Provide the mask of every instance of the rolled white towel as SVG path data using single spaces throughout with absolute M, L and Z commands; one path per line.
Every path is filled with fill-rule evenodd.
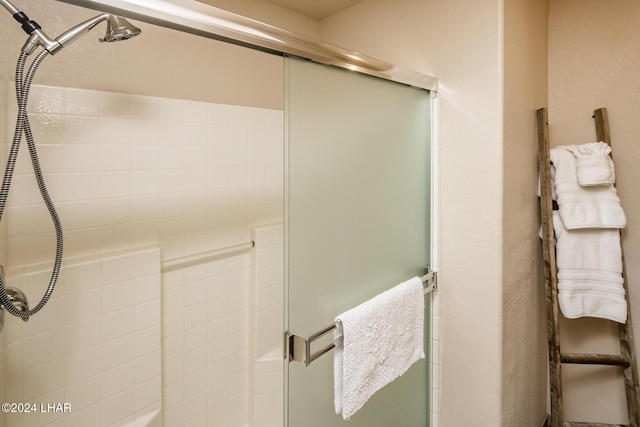
M 576 171 L 578 182 L 581 186 L 588 186 L 609 185 L 615 183 L 615 170 L 613 161 L 610 156 L 611 150 L 610 146 L 603 142 L 596 142 L 573 146 L 571 150 L 576 158 Z

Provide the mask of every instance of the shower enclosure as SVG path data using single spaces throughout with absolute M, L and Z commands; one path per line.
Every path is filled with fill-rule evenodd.
M 287 168 L 285 218 L 286 241 L 287 329 L 290 334 L 310 335 L 328 326 L 337 315 L 414 276 L 423 276 L 429 263 L 430 239 L 430 151 L 429 136 L 430 99 L 427 91 L 295 58 L 288 58 L 286 108 Z M 416 427 L 429 425 L 428 361 L 422 359 L 401 377 L 375 394 L 348 423 L 359 427 L 399 425 Z M 333 356 L 329 352 L 306 366 L 300 363 L 289 363 L 287 373 L 288 426 L 322 427 L 343 425 L 345 421 L 333 412 Z
M 61 208 L 62 225 L 70 235 L 60 285 L 45 309 L 25 323 L 10 318 L 1 337 L 2 400 L 71 403 L 71 413 L 5 414 L 0 425 L 67 425 L 278 427 L 332 426 L 346 423 L 333 410 L 332 351 L 308 365 L 287 361 L 283 334 L 309 335 L 331 324 L 336 315 L 413 276 L 422 276 L 430 263 L 431 94 L 436 82 L 381 62 L 280 31 L 271 34 L 272 27 L 258 26 L 250 41 L 234 33 L 243 20 L 230 17 L 223 32 L 212 36 L 203 17 L 211 9 L 198 3 L 187 14 L 179 7 L 196 2 L 176 1 L 146 7 L 127 1 L 67 1 L 140 20 L 143 36 L 157 24 L 266 51 L 256 53 L 280 61 L 284 83 L 282 108 L 267 108 L 130 93 L 117 87 L 106 90 L 34 85 L 32 112 L 37 142 L 43 146 L 44 177 L 52 180 L 52 198 Z M 33 200 L 24 161 L 18 167 L 17 190 L 2 227 L 2 252 L 11 279 L 29 293 L 40 293 L 41 263 L 49 260 L 44 241 L 52 235 Z M 423 360 L 372 398 L 349 422 L 354 426 L 429 425 L 429 360 Z M 8 80 L 1 85 L 3 130 L 15 114 Z M 262 42 L 266 38 L 289 41 L 295 52 L 284 52 Z

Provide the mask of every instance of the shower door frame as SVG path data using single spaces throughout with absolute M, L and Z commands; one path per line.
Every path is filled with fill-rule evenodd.
M 428 90 L 431 98 L 431 117 L 425 119 L 431 121 L 431 210 L 430 227 L 431 231 L 430 268 L 436 273 L 439 269 L 439 191 L 440 103 L 437 78 L 405 68 L 312 38 L 192 0 L 56 0 L 60 2 L 118 15 L 143 22 L 280 56 L 294 56 L 419 88 Z M 433 308 L 439 306 L 440 294 L 434 291 L 431 295 L 430 337 L 437 333 L 438 325 L 434 318 L 440 315 L 439 310 Z M 439 410 L 438 399 L 433 396 L 440 384 L 433 383 L 434 376 L 429 374 L 430 397 L 429 408 L 431 423 Z M 430 338 L 428 358 L 431 372 L 437 367 L 439 350 L 437 342 Z
M 312 38 L 192 0 L 149 0 L 142 2 L 138 0 L 57 0 L 61 2 L 119 15 L 128 18 L 245 47 L 278 55 L 288 54 L 335 66 L 424 89 L 436 93 L 438 89 L 438 80 L 434 77 L 408 69 Z

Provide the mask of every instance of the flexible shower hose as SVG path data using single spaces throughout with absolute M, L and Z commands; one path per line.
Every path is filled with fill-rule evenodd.
M 30 126 L 27 111 L 27 104 L 29 92 L 36 70 L 48 53 L 45 49 L 37 55 L 29 68 L 26 77 L 23 77 L 25 65 L 27 58 L 36 48 L 32 48 L 29 52 L 22 52 L 18 60 L 16 71 L 16 95 L 18 103 L 18 112 L 16 126 L 9 154 L 2 184 L 0 188 L 0 221 L 3 215 L 23 134 L 25 135 L 35 177 L 43 200 L 48 210 L 54 225 L 56 237 L 56 253 L 50 281 L 40 302 L 31 309 L 20 309 L 13 304 L 12 299 L 6 292 L 4 275 L 0 273 L 0 301 L 6 310 L 13 315 L 19 317 L 24 320 L 41 310 L 50 298 L 58 278 L 62 260 L 63 237 L 61 224 L 57 213 L 46 188 L 38 158 L 34 138 Z

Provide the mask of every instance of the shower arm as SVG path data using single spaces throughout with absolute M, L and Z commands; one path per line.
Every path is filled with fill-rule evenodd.
M 22 29 L 30 36 L 22 49 L 23 52 L 32 52 L 39 44 L 52 55 L 56 54 L 61 49 L 82 35 L 88 32 L 101 22 L 108 19 L 110 15 L 105 12 L 80 24 L 64 32 L 55 39 L 51 38 L 43 31 L 38 23 L 28 18 L 28 16 L 7 0 L 0 0 L 0 4 L 11 13 L 15 20 L 21 24 Z

